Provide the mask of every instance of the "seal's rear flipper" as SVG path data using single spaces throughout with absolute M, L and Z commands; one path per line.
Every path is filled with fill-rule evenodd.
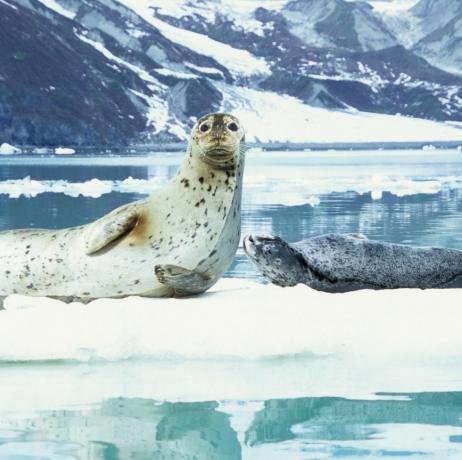
M 117 209 L 106 216 L 94 222 L 88 229 L 85 236 L 86 255 L 92 255 L 103 249 L 111 243 L 121 238 L 131 232 L 137 224 L 139 219 L 139 214 L 137 209 L 132 207 L 126 207 Z
M 182 297 L 201 293 L 207 290 L 210 285 L 210 280 L 207 275 L 172 265 L 157 265 L 155 268 L 155 273 L 158 280 L 165 286 L 173 290 L 173 296 L 178 297 Z

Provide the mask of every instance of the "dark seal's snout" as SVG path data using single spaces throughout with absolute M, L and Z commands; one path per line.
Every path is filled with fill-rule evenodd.
M 244 237 L 243 242 L 244 249 L 248 255 L 253 254 L 257 252 L 271 252 L 275 248 L 287 245 L 287 243 L 278 236 L 266 235 L 248 235 Z
M 267 235 L 247 235 L 243 241 L 244 250 L 249 258 L 261 273 L 272 282 L 280 286 L 292 286 L 298 283 L 302 276 L 303 268 L 298 252 L 293 248 L 284 240 L 277 236 Z

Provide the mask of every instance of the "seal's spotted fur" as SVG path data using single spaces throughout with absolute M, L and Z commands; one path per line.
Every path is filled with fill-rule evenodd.
M 442 248 L 423 248 L 368 240 L 364 235 L 353 234 L 347 235 L 329 234 L 307 239 L 296 243 L 290 244 L 278 237 L 248 236 L 244 239 L 244 247 L 248 256 L 262 274 L 275 284 L 282 286 L 292 286 L 302 283 L 320 291 L 333 292 L 344 292 L 362 289 L 429 288 L 449 288 L 462 287 L 462 251 Z
M 0 233 L 0 297 L 15 293 L 37 296 L 48 296 L 69 300 L 87 301 L 102 297 L 119 297 L 129 295 L 154 296 L 189 295 L 205 291 L 219 279 L 232 261 L 240 239 L 240 216 L 241 194 L 244 164 L 244 132 L 238 120 L 229 114 L 218 113 L 204 116 L 194 126 L 185 159 L 176 176 L 161 190 L 150 197 L 119 208 L 91 224 L 60 230 L 16 230 Z

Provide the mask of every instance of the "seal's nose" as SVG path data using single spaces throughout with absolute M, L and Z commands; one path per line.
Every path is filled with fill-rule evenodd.
M 224 126 L 222 125 L 218 126 L 216 126 L 214 130 L 214 136 L 216 140 L 220 140 L 223 138 L 224 130 Z

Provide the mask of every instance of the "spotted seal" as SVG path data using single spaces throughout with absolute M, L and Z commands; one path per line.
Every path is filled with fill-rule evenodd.
M 249 235 L 244 238 L 244 246 L 245 252 L 261 273 L 273 283 L 280 286 L 293 286 L 299 283 L 305 284 L 317 290 L 328 292 L 344 292 L 362 289 L 429 288 L 462 288 L 462 251 L 442 248 L 429 248 L 373 241 L 360 234 L 328 234 L 311 238 L 291 244 L 278 237 L 253 236 Z
M 240 240 L 240 214 L 242 183 L 244 167 L 244 131 L 237 117 L 224 113 L 214 113 L 201 117 L 193 128 L 184 161 L 175 177 L 163 188 L 148 198 L 120 207 L 90 224 L 61 230 L 14 230 L 0 233 L 0 296 L 17 293 L 35 296 L 48 296 L 68 301 L 77 300 L 86 302 L 96 298 L 135 295 L 154 297 L 192 295 L 205 291 L 219 279 L 232 261 Z

